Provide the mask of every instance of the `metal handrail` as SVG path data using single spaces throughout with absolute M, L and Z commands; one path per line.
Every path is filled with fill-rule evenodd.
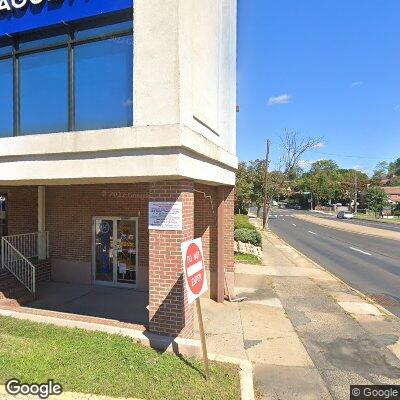
M 4 237 L 3 237 L 1 241 L 1 255 L 2 267 L 7 269 L 12 275 L 34 295 L 35 295 L 36 291 L 36 269 L 34 265 L 16 248 Z

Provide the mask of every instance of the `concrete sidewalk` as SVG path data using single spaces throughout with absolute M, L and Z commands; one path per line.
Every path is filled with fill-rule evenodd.
M 248 300 L 241 303 L 216 304 L 206 299 L 202 299 L 209 351 L 234 357 L 248 359 L 253 363 L 255 378 L 262 399 L 349 399 L 349 384 L 400 384 L 400 321 L 369 301 L 288 245 L 269 231 L 263 237 L 263 266 L 236 264 L 236 284 L 235 291 L 237 296 L 247 296 Z

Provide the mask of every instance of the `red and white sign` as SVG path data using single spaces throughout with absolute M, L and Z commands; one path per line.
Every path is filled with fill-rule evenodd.
M 184 269 L 184 278 L 189 304 L 193 303 L 198 298 L 203 294 L 208 291 L 208 286 L 204 262 L 203 252 L 201 238 L 181 243 L 182 256 Z

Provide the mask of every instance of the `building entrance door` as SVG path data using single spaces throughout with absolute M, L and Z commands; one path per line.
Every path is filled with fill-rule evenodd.
M 137 283 L 138 249 L 138 222 L 137 218 L 102 217 L 93 217 L 93 241 L 94 245 L 93 254 L 93 269 L 94 283 L 99 284 L 116 286 L 135 287 Z

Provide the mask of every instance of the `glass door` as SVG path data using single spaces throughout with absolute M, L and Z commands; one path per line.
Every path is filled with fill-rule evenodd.
M 95 283 L 108 285 L 123 286 L 130 287 L 137 284 L 138 248 L 138 223 L 137 218 L 95 217 L 94 220 L 94 278 Z
M 137 221 L 129 219 L 118 219 L 117 224 L 117 283 L 124 284 L 136 284 L 137 254 Z
M 114 280 L 114 221 L 111 219 L 95 219 L 95 281 L 102 282 L 108 282 L 112 283 Z

